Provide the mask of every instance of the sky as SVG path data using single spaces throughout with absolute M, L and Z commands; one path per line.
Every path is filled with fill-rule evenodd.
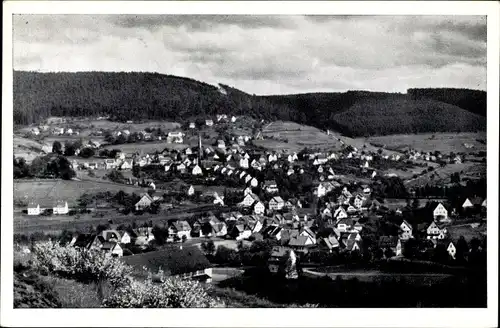
M 47 72 L 106 71 L 132 71 L 153 72 L 188 77 L 215 85 L 223 83 L 250 93 L 262 95 L 314 92 L 337 92 L 351 90 L 402 92 L 415 87 L 450 87 L 486 90 L 486 16 L 376 16 L 202 15 L 13 15 L 13 61 L 15 70 Z

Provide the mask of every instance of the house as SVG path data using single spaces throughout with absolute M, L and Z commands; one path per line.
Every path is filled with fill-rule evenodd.
M 70 243 L 70 245 L 77 248 L 90 249 L 95 249 L 100 250 L 103 244 L 106 242 L 102 236 L 93 234 L 78 234 Z
M 407 240 L 413 238 L 412 232 L 413 230 L 412 226 L 405 220 L 404 219 L 400 226 L 401 231 L 400 236 L 401 239 L 403 240 Z
M 366 198 L 362 195 L 357 193 L 353 201 L 354 206 L 358 209 L 361 209 L 364 202 Z
M 388 250 L 391 250 L 394 254 L 396 256 L 401 256 L 402 254 L 402 244 L 401 240 L 397 237 L 393 236 L 381 236 L 379 239 L 378 244 L 379 248 L 384 252 L 384 255 L 387 254 Z
M 101 232 L 101 234 L 105 241 L 110 242 L 115 242 L 124 244 L 128 244 L 131 243 L 131 237 L 129 233 L 125 231 L 109 230 L 105 230 Z
M 324 246 L 331 252 L 336 248 L 339 248 L 339 242 L 335 235 L 336 234 L 331 234 L 327 237 L 323 237 L 318 240 L 319 245 Z
M 219 196 L 217 192 L 214 192 L 214 196 L 213 194 L 214 199 L 213 204 L 215 205 L 219 205 L 224 206 L 224 200 L 223 202 L 224 196 Z
M 212 269 L 210 263 L 197 246 L 181 246 L 179 247 L 172 247 L 164 250 L 154 251 L 136 255 L 126 256 L 122 258 L 123 262 L 131 267 L 136 271 L 144 272 L 144 278 L 147 278 L 147 272 L 152 272 L 154 281 L 163 281 L 164 278 L 170 276 L 182 279 L 189 279 L 210 283 L 212 278 Z
M 244 196 L 249 195 L 247 194 L 251 194 L 253 193 L 251 188 L 250 187 L 246 187 L 248 188 L 245 188 L 243 194 L 244 192 Z
M 224 140 L 219 140 L 221 139 L 217 140 L 217 147 L 220 149 L 225 149 L 226 147 Z
M 348 216 L 348 215 L 345 209 L 341 206 L 337 208 L 334 213 L 333 216 L 337 221 L 343 219 L 347 218 Z
M 281 210 L 284 206 L 284 200 L 279 196 L 275 196 L 277 197 L 273 197 L 269 202 L 269 208 L 272 210 Z
M 482 207 L 486 208 L 487 207 L 487 203 L 485 198 L 481 205 Z
M 144 246 L 148 244 L 155 239 L 154 235 L 152 232 L 153 228 L 151 227 L 141 227 L 131 231 L 131 238 L 136 246 Z
M 251 192 L 247 194 L 244 197 L 243 201 L 239 203 L 240 205 L 241 206 L 248 207 L 252 206 L 255 202 L 259 202 L 260 200 L 257 195 L 256 195 Z
M 39 128 L 35 127 L 31 129 L 31 133 L 35 135 L 39 135 L 40 133 L 40 132 Z
M 322 183 L 320 183 L 317 187 L 315 193 L 317 196 L 318 197 L 323 197 L 326 193 L 326 189 Z
M 123 249 L 118 242 L 109 242 L 107 241 L 106 243 L 105 241 L 101 247 L 101 250 L 106 253 L 110 254 L 115 257 L 122 257 L 123 255 Z
M 288 243 L 288 246 L 294 250 L 302 252 L 307 251 L 307 249 L 315 245 L 315 241 L 308 235 L 299 235 L 291 238 L 290 239 Z
M 228 232 L 228 234 L 232 237 L 237 240 L 241 240 L 249 238 L 251 236 L 252 232 L 248 226 L 244 224 L 234 224 Z
M 242 168 L 249 168 L 249 166 L 248 159 L 246 158 L 240 158 L 239 165 Z
M 169 131 L 167 135 L 167 143 L 183 143 L 183 139 L 184 135 L 181 131 Z
M 187 195 L 190 196 L 194 195 L 195 194 L 195 190 L 193 186 L 191 185 L 187 190 Z
M 120 168 L 123 170 L 128 170 L 133 168 L 133 161 L 131 160 L 124 160 L 121 165 Z
M 278 160 L 277 154 L 273 153 L 271 153 L 270 155 L 269 153 L 268 160 L 269 162 L 273 162 Z
M 455 259 L 456 255 L 456 251 L 457 251 L 455 244 L 454 245 L 453 241 L 450 241 L 447 247 L 447 251 L 451 258 Z
M 192 175 L 202 175 L 203 173 L 201 167 L 199 165 L 195 165 L 192 170 Z
M 276 274 L 283 273 L 287 279 L 294 279 L 298 278 L 298 273 L 295 266 L 296 261 L 297 257 L 294 250 L 281 246 L 275 246 L 272 250 L 270 256 L 268 260 L 268 269 L 272 274 Z M 291 270 L 286 270 L 287 266 L 289 266 Z
M 266 180 L 264 183 L 264 189 L 269 193 L 275 193 L 279 192 L 279 190 L 277 184 L 275 180 Z
M 187 221 L 183 220 L 179 220 L 171 224 L 168 230 L 169 238 L 170 240 L 175 241 L 176 239 L 181 240 L 186 239 L 190 239 L 191 237 L 191 227 Z
M 205 120 L 205 125 L 208 126 L 213 126 L 214 124 L 213 120 L 209 119 Z
M 446 236 L 447 232 L 447 228 L 438 224 L 438 223 L 434 221 L 434 222 L 431 223 L 427 229 L 427 239 L 444 239 Z
M 53 214 L 68 214 L 69 210 L 68 207 L 68 203 L 64 201 L 58 201 L 54 207 L 53 208 Z
M 448 212 L 447 210 L 442 203 L 439 203 L 434 210 L 433 213 L 434 220 L 446 220 L 448 217 Z
M 27 210 L 27 214 L 30 215 L 40 215 L 41 211 L 39 204 L 35 204 L 34 202 L 30 202 L 28 205 Z
M 177 171 L 181 173 L 185 173 L 186 169 L 186 165 L 182 163 L 178 165 L 177 164 L 176 170 L 177 168 Z
M 141 198 L 135 205 L 135 207 L 136 211 L 140 211 L 145 209 L 149 207 L 152 203 L 153 202 L 153 198 L 148 194 L 144 194 Z
M 111 169 L 115 169 L 117 165 L 115 159 L 105 159 L 104 164 L 105 162 L 105 166 L 107 170 Z
M 346 232 L 350 231 L 350 230 L 353 225 L 353 220 L 348 218 L 344 218 L 337 221 L 336 228 L 341 232 Z
M 192 129 L 196 128 L 196 126 L 194 122 L 190 122 L 189 124 L 189 128 Z
M 361 251 L 362 248 L 361 241 L 356 240 L 352 239 L 348 239 L 347 242 L 347 244 L 345 250 L 350 252 L 357 251 Z
M 258 185 L 258 180 L 256 178 L 252 178 L 250 182 L 250 185 L 253 187 L 257 187 Z
M 314 245 L 317 241 L 316 239 L 316 235 L 309 227 L 305 227 L 300 231 L 299 236 L 304 236 L 310 238 Z
M 254 206 L 254 213 L 257 214 L 263 214 L 265 211 L 265 207 L 263 203 L 259 201 L 258 200 Z

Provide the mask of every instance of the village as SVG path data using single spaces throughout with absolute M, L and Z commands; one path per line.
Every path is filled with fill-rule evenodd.
M 459 164 L 468 159 L 464 154 L 411 151 L 397 153 L 374 147 L 358 149 L 341 141 L 336 149 L 271 150 L 256 145 L 255 141 L 264 139 L 262 129 L 274 122 L 257 122 L 236 134 L 232 128 L 242 117 L 222 115 L 189 123 L 171 131 L 149 128 L 134 133 L 127 129 L 110 130 L 94 129 L 91 134 L 105 137 L 101 142 L 92 137 L 73 139 L 80 132 L 63 126 L 68 123 L 62 119 L 50 123 L 31 128 L 25 137 L 39 138 L 40 134 L 68 136 L 66 143 L 55 141 L 47 153 L 64 155 L 75 172 L 74 180 L 107 180 L 117 185 L 141 187 L 146 191 L 134 195 L 132 203 L 115 207 L 115 212 L 136 216 L 140 224 L 111 224 L 104 213 L 98 230 L 65 232 L 64 241 L 66 246 L 100 250 L 114 256 L 127 258 L 161 250 L 165 245 L 179 244 L 180 248 L 169 247 L 170 251 L 183 252 L 183 247 L 197 246 L 206 255 L 213 258 L 221 246 L 233 251 L 259 243 L 265 243 L 269 250 L 267 265 L 270 272 L 278 273 L 284 255 L 298 258 L 304 264 L 326 265 L 333 254 L 348 254 L 352 257 L 434 260 L 450 263 L 459 258 L 463 260 L 474 246 L 476 252 L 485 249 L 485 226 L 486 200 L 462 184 L 458 193 L 446 196 L 427 195 L 417 187 L 406 190 L 397 174 L 386 172 L 387 168 L 396 167 L 406 170 L 413 167 L 422 168 L 421 175 L 448 164 Z M 61 198 L 52 204 L 30 199 L 23 213 L 32 220 L 45 217 L 71 217 L 83 211 L 99 211 L 95 203 L 112 201 L 96 194 L 90 204 L 70 206 L 78 200 Z M 192 204 L 183 219 L 175 219 L 174 211 L 183 212 L 185 202 Z M 120 148 L 134 149 L 133 144 L 141 145 L 134 151 L 125 151 Z M 182 182 L 173 188 L 170 184 L 173 180 Z M 414 174 L 406 180 L 416 179 Z M 95 172 L 105 172 L 96 177 Z

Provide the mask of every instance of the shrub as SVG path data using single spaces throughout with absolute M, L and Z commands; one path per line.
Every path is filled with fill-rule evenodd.
M 209 296 L 200 283 L 189 280 L 183 280 L 176 278 L 168 278 L 163 282 L 158 284 L 149 279 L 143 283 L 134 281 L 130 284 L 118 289 L 118 290 L 102 303 L 104 307 L 117 308 L 176 308 L 199 307 L 221 307 L 225 305 L 222 302 Z
M 121 286 L 128 283 L 132 269 L 117 258 L 112 257 L 103 252 L 96 250 L 79 249 L 71 247 L 64 247 L 51 241 L 36 243 L 33 249 L 33 260 L 35 267 L 42 271 L 56 274 L 61 276 L 75 279 L 84 282 L 97 282 L 107 280 L 114 286 Z

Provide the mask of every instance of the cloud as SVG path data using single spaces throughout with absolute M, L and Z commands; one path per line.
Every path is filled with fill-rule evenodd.
M 273 27 L 282 28 L 293 27 L 293 16 L 239 15 L 113 15 L 108 17 L 108 21 L 117 26 L 129 28 L 135 28 L 140 27 L 152 30 L 164 27 L 184 27 L 190 31 L 205 30 L 215 27 L 222 26 L 237 26 L 243 28 L 258 28 Z
M 14 19 L 14 69 L 46 71 L 149 71 L 190 77 L 212 84 L 223 83 L 237 87 L 247 92 L 259 94 L 324 91 L 344 91 L 350 89 L 365 89 L 381 91 L 405 91 L 407 87 L 446 86 L 486 89 L 486 18 L 481 16 L 321 16 L 175 15 L 16 15 Z

